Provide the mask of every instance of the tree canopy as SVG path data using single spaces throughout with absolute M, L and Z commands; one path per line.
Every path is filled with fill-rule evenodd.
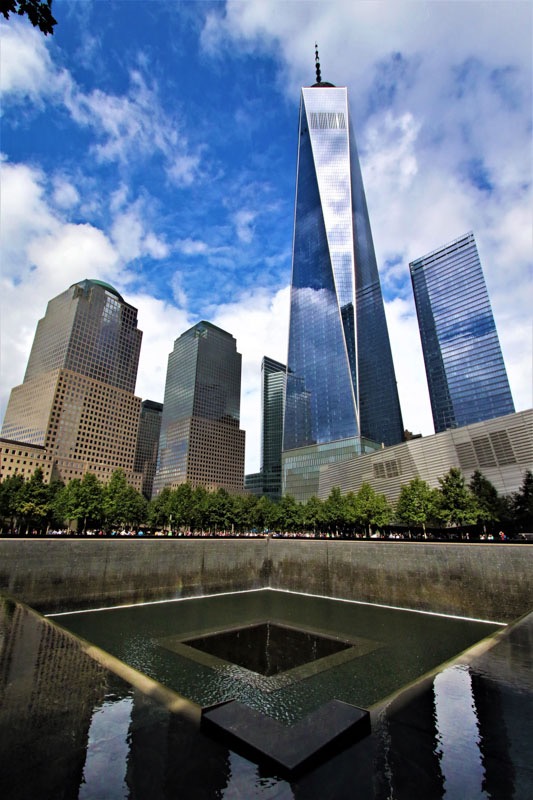
M 0 11 L 7 20 L 10 14 L 16 14 L 20 16 L 27 16 L 32 25 L 39 28 L 46 35 L 55 33 L 53 29 L 57 22 L 51 13 L 52 0 L 0 0 Z

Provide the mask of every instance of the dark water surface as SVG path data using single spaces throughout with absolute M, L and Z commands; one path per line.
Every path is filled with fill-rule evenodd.
M 234 698 L 283 722 L 291 723 L 333 698 L 367 708 L 500 628 L 497 624 L 451 618 L 267 590 L 260 591 L 56 616 L 58 623 L 198 704 L 206 706 Z M 245 667 L 230 650 L 213 657 L 190 647 L 190 640 L 205 637 L 210 632 L 269 622 L 339 639 L 348 644 L 339 652 L 295 667 L 270 678 Z

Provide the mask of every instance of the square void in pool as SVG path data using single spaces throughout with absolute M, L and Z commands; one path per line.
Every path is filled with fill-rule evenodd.
M 184 640 L 183 644 L 267 677 L 270 677 L 346 650 L 352 647 L 352 643 L 344 640 L 285 626 L 271 622 L 262 623 L 224 631 L 190 639 Z
M 328 635 L 322 632 L 290 626 L 267 620 L 199 634 L 165 637 L 158 640 L 158 644 L 180 656 L 215 669 L 231 669 L 233 676 L 266 692 L 274 691 L 367 654 L 382 646 L 379 642 L 361 637 L 346 638 Z

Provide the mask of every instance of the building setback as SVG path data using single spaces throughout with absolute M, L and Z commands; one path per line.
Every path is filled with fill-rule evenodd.
M 236 342 L 233 336 L 208 322 L 202 321 L 176 339 L 173 350 L 169 355 L 167 371 L 157 466 L 153 494 L 157 495 L 165 486 L 174 487 L 184 483 L 209 489 L 223 488 L 230 492 L 242 492 L 244 487 L 244 468 L 245 434 L 240 428 L 241 355 L 236 351 Z
M 66 482 L 92 471 L 102 482 L 107 482 L 115 469 L 122 468 L 129 482 L 137 488 L 141 489 L 141 475 L 134 473 L 134 459 L 141 400 L 134 395 L 142 333 L 137 327 L 137 310 L 126 302 L 114 288 L 100 281 L 86 279 L 73 285 L 48 303 L 46 314 L 38 324 L 23 383 L 12 390 L 2 428 L 2 437 L 21 443 L 44 447 L 51 463 L 50 476 Z
M 313 483 L 314 464 L 352 457 L 376 446 L 397 444 L 403 440 L 403 426 L 380 283 L 361 173 L 348 105 L 347 89 L 321 81 L 320 68 L 317 64 L 317 83 L 302 90 L 300 107 L 287 378 L 283 448 L 284 491 L 293 493 L 293 481 Z M 305 452 L 299 460 L 298 449 L 315 447 L 310 461 Z
M 479 257 L 473 233 L 469 233 L 411 263 L 410 268 L 434 423 L 435 433 L 514 413 L 514 405 Z

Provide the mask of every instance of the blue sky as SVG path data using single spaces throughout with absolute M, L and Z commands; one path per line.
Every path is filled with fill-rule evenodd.
M 85 276 L 110 281 L 139 312 L 139 326 L 144 333 L 137 388 L 141 397 L 162 401 L 167 359 L 175 338 L 201 318 L 231 331 L 243 356 L 241 425 L 247 432 L 247 472 L 259 467 L 261 355 L 286 360 L 299 89 L 314 82 L 314 41 L 319 41 L 323 79 L 348 87 L 383 287 L 405 427 L 429 435 L 433 429 L 407 263 L 470 230 L 475 232 L 517 410 L 532 406 L 531 173 L 531 59 L 532 7 L 529 2 L 301 2 L 204 2 L 53 0 L 56 33 L 46 38 L 19 17 L 1 24 L 2 158 L 1 280 L 2 342 L 0 415 L 4 412 L 11 387 L 21 382 L 36 326 L 48 300 Z

